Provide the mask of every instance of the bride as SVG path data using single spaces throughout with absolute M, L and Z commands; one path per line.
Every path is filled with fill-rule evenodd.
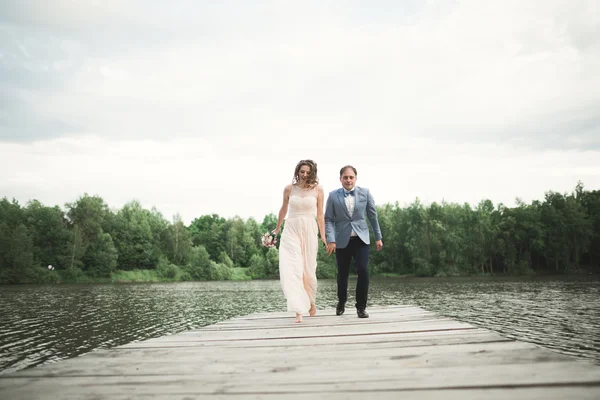
M 292 183 L 284 188 L 283 203 L 279 212 L 277 224 L 274 234 L 279 233 L 284 219 L 287 215 L 284 229 L 281 236 L 279 250 L 279 260 L 280 282 L 287 301 L 287 310 L 296 313 L 296 322 L 301 323 L 303 314 L 307 312 L 313 317 L 316 313 L 315 301 L 317 289 L 316 269 L 317 265 L 318 237 L 319 232 L 321 240 L 327 249 L 323 208 L 324 200 L 324 190 L 318 183 L 317 170 L 317 164 L 311 160 L 301 160 L 296 166 Z

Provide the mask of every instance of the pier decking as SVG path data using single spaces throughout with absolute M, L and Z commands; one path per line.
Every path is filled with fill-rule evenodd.
M 335 316 L 335 309 L 319 310 L 318 315 L 296 325 L 292 313 L 263 313 L 236 318 L 195 330 L 90 353 L 80 357 L 0 376 L 0 399 L 118 399 L 137 398 L 160 399 L 313 399 L 382 398 L 389 399 L 535 399 L 600 399 L 600 366 L 532 344 L 508 339 L 496 333 L 469 324 L 438 316 L 431 312 L 412 306 L 369 307 L 370 319 L 358 319 L 354 310 L 349 307 L 343 316 Z

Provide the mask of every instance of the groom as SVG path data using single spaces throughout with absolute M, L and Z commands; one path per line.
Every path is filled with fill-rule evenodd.
M 376 242 L 376 247 L 379 252 L 383 247 L 381 231 L 379 225 L 374 199 L 368 189 L 356 186 L 357 172 L 353 166 L 347 165 L 340 170 L 340 181 L 343 187 L 329 193 L 325 215 L 326 233 L 328 245 L 328 254 L 335 252 L 338 270 L 337 279 L 338 301 L 336 309 L 336 315 L 344 314 L 347 297 L 348 278 L 351 260 L 354 259 L 358 277 L 356 289 L 356 305 L 358 318 L 368 318 L 369 316 L 365 310 L 367 302 L 369 281 L 368 267 L 369 247 L 370 241 L 367 220 L 369 220 Z

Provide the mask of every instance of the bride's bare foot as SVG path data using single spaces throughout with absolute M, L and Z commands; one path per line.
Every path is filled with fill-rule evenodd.
M 309 311 L 309 315 L 312 317 L 316 315 L 316 308 L 315 304 L 311 304 L 310 310 Z
M 303 322 L 302 321 L 302 314 L 298 313 L 296 313 L 296 321 L 294 322 L 299 323 Z

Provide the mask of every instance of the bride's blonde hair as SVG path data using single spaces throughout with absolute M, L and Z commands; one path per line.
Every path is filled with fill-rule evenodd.
M 308 178 L 307 176 L 306 185 L 312 188 L 318 184 L 317 167 L 317 163 L 312 160 L 307 159 L 305 160 L 300 160 L 296 166 L 292 183 L 296 184 L 300 181 L 299 172 L 301 167 L 305 165 L 310 168 L 310 172 Z

